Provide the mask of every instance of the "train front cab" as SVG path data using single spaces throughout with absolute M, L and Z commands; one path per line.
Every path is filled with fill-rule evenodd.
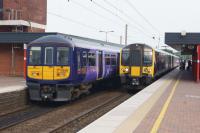
M 70 89 L 69 85 L 65 83 L 69 80 L 70 80 L 70 71 L 71 73 L 70 66 L 70 60 L 71 48 L 66 46 L 60 46 L 58 47 L 54 45 L 41 45 L 37 44 L 39 45 L 30 45 L 27 50 L 27 74 L 26 79 L 30 97 L 31 100 L 42 101 L 42 100 L 63 101 L 68 101 L 71 97 L 68 89 L 65 89 L 66 87 Z
M 142 44 L 132 44 L 122 49 L 122 50 L 120 54 L 120 72 L 121 82 L 126 85 L 131 86 L 130 88 L 131 88 L 132 90 L 133 86 L 137 86 L 141 84 L 149 84 L 149 83 L 152 79 L 154 76 L 154 69 L 155 55 L 155 50 L 146 45 Z

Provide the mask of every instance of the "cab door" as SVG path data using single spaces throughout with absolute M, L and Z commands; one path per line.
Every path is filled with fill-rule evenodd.
M 54 48 L 52 47 L 45 47 L 44 50 L 44 59 L 43 74 L 43 80 L 53 80 L 54 78 L 53 79 L 54 75 L 54 69 L 53 65 L 54 59 Z
M 131 49 L 131 76 L 134 77 L 139 77 L 141 76 L 142 66 L 142 48 L 141 46 L 137 46 L 132 48 Z

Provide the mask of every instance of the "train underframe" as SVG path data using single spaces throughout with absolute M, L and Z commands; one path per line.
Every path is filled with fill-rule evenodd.
M 31 82 L 27 83 L 30 99 L 30 100 L 37 101 L 68 101 L 73 100 L 80 97 L 81 94 L 88 94 L 90 89 L 91 87 L 92 89 L 92 83 L 87 83 L 78 85 L 66 84 L 46 84 L 30 83 Z
M 123 85 L 124 87 L 125 85 L 125 88 L 129 90 L 136 89 L 140 86 L 144 85 L 148 85 L 153 81 L 153 77 L 151 76 L 134 77 L 128 76 L 123 76 L 122 78 L 121 76 L 121 81 Z

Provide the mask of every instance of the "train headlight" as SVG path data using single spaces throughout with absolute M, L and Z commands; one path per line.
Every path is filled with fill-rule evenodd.
M 32 76 L 39 76 L 39 73 L 37 72 L 32 72 Z
M 126 73 L 130 70 L 127 68 L 122 68 L 121 70 L 125 73 Z

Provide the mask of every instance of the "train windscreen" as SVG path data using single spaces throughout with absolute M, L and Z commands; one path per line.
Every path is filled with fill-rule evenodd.
M 125 48 L 122 50 L 122 54 L 121 58 L 122 56 L 121 61 L 122 65 L 127 66 L 131 65 L 130 64 L 130 48 Z
M 141 64 L 141 51 L 139 50 L 132 50 L 131 54 L 132 52 L 132 58 L 131 65 L 134 66 L 140 66 Z
M 57 65 L 69 65 L 69 48 L 67 47 L 58 47 L 57 50 Z
M 45 57 L 44 64 L 47 65 L 53 65 L 53 58 L 54 54 L 53 56 L 54 51 L 53 53 L 54 48 L 52 47 L 45 47 Z
M 144 49 L 143 65 L 145 66 L 151 66 L 152 64 L 152 49 Z
M 41 47 L 32 47 L 30 48 L 29 57 L 29 64 L 34 65 L 40 65 L 41 63 Z

